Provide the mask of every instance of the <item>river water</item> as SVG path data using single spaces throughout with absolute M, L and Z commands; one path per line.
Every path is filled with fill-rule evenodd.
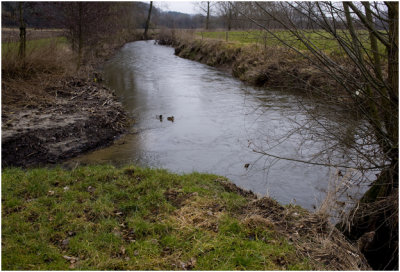
M 324 149 L 327 143 L 310 137 L 293 128 L 306 123 L 310 118 L 307 109 L 319 107 L 321 111 L 328 110 L 324 105 L 317 105 L 303 97 L 288 92 L 259 89 L 246 85 L 225 72 L 202 64 L 175 56 L 173 48 L 155 45 L 153 41 L 140 41 L 127 44 L 107 63 L 104 69 L 107 84 L 113 89 L 129 113 L 136 121 L 132 128 L 132 132 L 118 140 L 114 145 L 72 159 L 67 163 L 111 163 L 117 165 L 132 163 L 136 165 L 168 169 L 174 172 L 185 173 L 194 171 L 212 173 L 225 176 L 240 187 L 251 190 L 258 194 L 271 196 L 283 204 L 294 203 L 311 210 L 320 202 L 329 183 L 337 170 L 327 167 L 275 159 L 255 153 L 253 149 L 266 150 L 274 155 L 291 158 L 306 158 Z M 167 116 L 174 116 L 174 122 L 168 121 Z M 163 115 L 162 121 L 156 116 Z M 340 151 L 336 156 L 341 157 Z

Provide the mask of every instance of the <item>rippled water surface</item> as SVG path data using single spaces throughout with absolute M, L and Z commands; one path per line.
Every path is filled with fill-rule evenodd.
M 268 194 L 284 204 L 294 202 L 310 210 L 322 196 L 322 192 L 327 186 L 330 174 L 327 167 L 309 165 L 285 160 L 273 160 L 252 151 L 255 145 L 259 147 L 269 147 L 271 153 L 280 156 L 297 158 L 323 149 L 323 144 L 316 141 L 309 143 L 303 141 L 302 135 L 292 133 L 277 146 L 275 140 L 287 135 L 293 128 L 294 123 L 300 124 L 309 118 L 303 108 L 308 103 L 298 96 L 280 91 L 260 90 L 246 85 L 226 73 L 211 67 L 175 56 L 172 48 L 156 45 L 151 41 L 142 41 L 127 44 L 106 64 L 105 71 L 107 84 L 116 91 L 117 95 L 136 122 L 133 126 L 132 133 L 125 136 L 112 146 L 76 158 L 69 162 L 96 163 L 112 163 L 118 165 L 133 163 L 144 166 L 165 168 L 178 173 L 195 171 L 213 173 L 226 176 L 239 186 L 263 195 Z M 174 116 L 174 122 L 167 121 L 167 116 Z M 163 121 L 158 120 L 156 115 L 163 115 Z M 248 169 L 243 166 L 249 164 Z M 301 143 L 303 148 L 299 149 Z

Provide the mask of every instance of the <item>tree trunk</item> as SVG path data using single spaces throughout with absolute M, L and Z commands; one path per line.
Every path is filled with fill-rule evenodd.
M 209 28 L 209 23 L 210 9 L 210 3 L 208 0 L 207 5 L 207 9 L 206 24 L 206 30 L 210 29 Z
M 83 35 L 82 31 L 83 15 L 83 3 L 79 1 L 78 6 L 79 19 L 78 26 L 78 57 L 77 66 L 77 70 L 79 69 L 82 61 L 83 49 Z
M 382 270 L 386 269 L 393 270 L 398 270 L 398 75 L 398 2 L 387 2 L 388 9 L 389 29 L 389 46 L 387 46 L 388 62 L 388 87 L 380 91 L 390 99 L 382 101 L 383 109 L 383 116 L 381 120 L 385 130 L 387 131 L 387 140 L 382 144 L 382 148 L 390 164 L 387 168 L 382 170 L 381 174 L 364 195 L 359 204 L 350 214 L 352 221 L 349 229 L 343 229 L 346 236 L 353 240 L 361 239 L 364 234 L 373 232 L 374 236 L 367 247 L 364 247 L 362 251 L 372 268 L 378 270 Z M 371 48 L 373 57 L 374 71 L 377 78 L 382 78 L 376 38 L 370 29 L 370 36 Z M 371 12 L 369 7 L 369 3 L 363 3 L 366 11 L 366 18 L 372 26 Z
M 381 62 L 381 58 L 379 54 L 377 39 L 371 30 L 369 30 L 369 36 L 371 47 L 371 49 L 373 56 L 375 74 L 378 79 L 382 80 L 383 76 L 382 77 Z M 368 2 L 362 2 L 365 8 L 365 14 L 368 21 L 372 24 L 373 22 L 372 13 L 370 7 L 370 3 Z
M 345 224 L 338 226 L 350 240 L 359 242 L 365 234 L 373 233 L 373 238 L 365 245 L 360 249 L 374 270 L 398 270 L 398 190 L 391 190 L 391 186 L 386 186 L 397 174 L 397 169 L 389 169 L 384 171 L 364 195 L 357 206 L 350 214 L 349 218 L 351 218 L 350 227 L 346 229 Z
M 146 22 L 144 34 L 143 33 L 143 38 L 147 40 L 148 38 L 148 31 L 150 23 L 152 9 L 153 1 L 150 1 L 150 5 L 148 15 Z
M 390 85 L 389 96 L 391 101 L 392 109 L 390 112 L 392 115 L 388 117 L 389 121 L 388 128 L 393 145 L 391 157 L 396 159 L 396 163 L 398 158 L 398 93 L 399 91 L 398 86 L 399 82 L 398 59 L 398 33 L 399 29 L 398 14 L 398 2 L 388 2 L 389 24 L 389 36 L 390 46 L 388 49 L 388 81 Z
M 227 25 L 228 31 L 230 31 L 232 26 L 232 12 L 231 8 L 229 8 L 228 15 L 228 20 Z
M 19 9 L 20 27 L 20 32 L 19 51 L 19 55 L 20 59 L 22 62 L 23 66 L 24 66 L 26 54 L 26 26 L 23 17 L 23 2 L 19 2 Z

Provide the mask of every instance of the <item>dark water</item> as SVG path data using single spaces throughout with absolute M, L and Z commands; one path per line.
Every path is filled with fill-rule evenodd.
M 303 107 L 312 108 L 316 106 L 293 94 L 282 92 L 257 89 L 246 85 L 226 73 L 205 65 L 177 57 L 172 48 L 156 45 L 151 41 L 141 41 L 125 45 L 105 67 L 105 74 L 108 85 L 113 88 L 128 111 L 136 121 L 132 129 L 135 133 L 125 136 L 112 146 L 71 160 L 69 163 L 112 163 L 118 165 L 133 163 L 138 165 L 168 169 L 179 173 L 197 171 L 217 174 L 226 176 L 239 186 L 263 195 L 267 194 L 282 203 L 295 203 L 310 209 L 321 200 L 329 181 L 337 170 L 324 167 L 283 160 L 276 160 L 256 153 L 251 150 L 256 146 L 279 156 L 293 158 L 304 158 L 324 149 L 325 143 L 309 137 L 306 141 L 304 135 L 292 129 L 310 119 Z M 174 116 L 174 122 L 167 121 L 167 116 Z M 155 117 L 163 114 L 163 122 Z M 248 169 L 243 166 L 249 164 Z

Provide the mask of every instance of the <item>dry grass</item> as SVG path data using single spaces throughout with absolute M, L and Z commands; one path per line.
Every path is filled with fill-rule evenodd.
M 222 215 L 223 215 L 222 210 L 217 209 L 213 209 L 214 202 L 210 200 L 200 199 L 196 201 L 187 201 L 185 205 L 175 212 L 173 219 L 180 223 L 181 229 L 190 228 L 200 228 L 205 230 L 209 230 L 214 232 L 218 232 L 218 223 Z
M 339 174 L 339 170 L 332 174 L 330 178 L 326 196 L 320 205 L 318 209 L 317 213 L 321 215 L 326 215 L 335 218 L 342 219 L 348 211 L 350 207 L 352 207 L 356 204 L 348 197 L 345 198 L 345 193 L 351 188 L 356 185 L 351 180 L 355 170 L 353 169 L 349 169 L 343 174 Z
M 64 39 L 46 39 L 44 40 L 40 40 L 27 42 L 26 51 L 26 55 L 24 59 L 19 56 L 18 51 L 19 44 L 14 42 L 2 44 L 2 72 L 4 80 L 19 78 L 23 79 L 30 78 L 38 74 L 58 74 L 63 73 L 71 68 L 72 60 L 72 53 Z
M 327 216 L 319 213 L 310 213 L 296 206 L 289 206 L 284 208 L 274 201 L 268 198 L 261 198 L 250 203 L 245 213 L 244 221 L 254 226 L 259 225 L 269 226 L 273 225 L 275 231 L 287 237 L 296 249 L 298 255 L 311 260 L 311 264 L 319 270 L 368 270 L 369 268 L 365 259 L 356 246 L 349 243 L 341 232 L 329 223 Z
M 45 90 L 75 72 L 74 65 L 74 57 L 69 47 L 64 38 L 51 38 L 32 41 L 28 41 L 26 47 L 26 55 L 24 59 L 19 56 L 18 51 L 19 44 L 15 42 L 2 43 L 2 97 L 3 113 L 9 109 L 22 108 L 36 108 L 40 105 L 47 104 L 54 102 L 54 97 Z

